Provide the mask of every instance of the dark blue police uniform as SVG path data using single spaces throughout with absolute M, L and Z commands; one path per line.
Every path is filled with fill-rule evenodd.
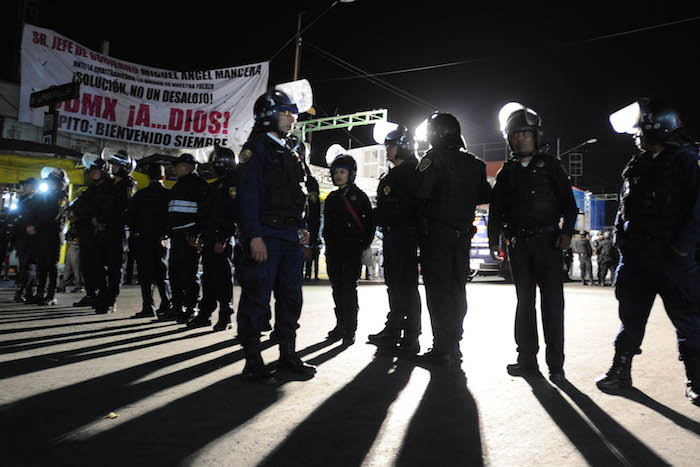
M 240 265 L 240 277 L 242 289 L 237 319 L 239 338 L 244 346 L 248 342 L 258 340 L 269 309 L 271 291 L 275 291 L 276 330 L 280 340 L 291 339 L 295 336 L 302 305 L 303 259 L 302 247 L 299 243 L 299 229 L 306 227 L 303 219 L 306 197 L 301 188 L 304 178 L 304 173 L 298 159 L 282 140 L 277 140 L 269 133 L 253 133 L 239 156 L 240 183 L 238 191 L 238 198 L 240 209 L 240 236 L 243 254 Z M 257 263 L 250 257 L 250 239 L 260 237 L 264 240 L 269 258 L 263 263 Z

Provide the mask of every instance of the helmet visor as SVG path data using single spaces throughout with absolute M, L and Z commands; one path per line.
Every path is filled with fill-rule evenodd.
M 625 133 L 633 135 L 639 133 L 639 124 L 641 116 L 641 107 L 638 101 L 633 103 L 615 112 L 609 116 L 609 120 L 614 130 L 618 133 Z

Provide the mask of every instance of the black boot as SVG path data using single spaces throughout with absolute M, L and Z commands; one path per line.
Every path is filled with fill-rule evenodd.
M 223 310 L 219 309 L 219 315 L 217 323 L 213 326 L 214 331 L 221 331 L 226 330 L 231 323 L 232 310 Z
M 194 312 L 188 319 L 186 324 L 188 328 L 193 328 L 206 327 L 211 326 L 211 322 L 210 317 L 206 312 L 200 310 Z
M 253 380 L 259 381 L 266 384 L 271 384 L 276 382 L 272 372 L 265 365 L 260 352 L 259 343 L 259 339 L 250 340 L 243 344 L 243 348 L 246 361 L 242 374 L 247 377 Z
M 278 369 L 283 370 L 288 370 L 295 373 L 311 376 L 316 373 L 316 367 L 311 365 L 305 364 L 298 356 L 295 350 L 295 336 L 282 338 L 279 344 L 280 357 L 277 366 Z
M 686 358 L 684 362 L 686 370 L 686 396 L 694 405 L 700 406 L 700 359 L 696 358 Z
M 155 318 L 157 317 L 155 307 L 152 305 L 144 305 L 141 311 L 137 313 L 132 316 L 134 318 Z
M 368 338 L 368 342 L 382 348 L 395 348 L 400 342 L 400 331 L 392 330 L 386 327 L 378 333 L 369 335 Z
M 402 338 L 398 348 L 399 353 L 402 358 L 410 359 L 414 359 L 420 351 L 420 346 L 419 341 L 417 337 L 406 337 Z
M 605 375 L 596 380 L 596 384 L 599 389 L 603 391 L 614 391 L 632 388 L 631 371 L 631 367 L 633 354 L 624 352 L 620 353 L 616 352 L 612 366 Z
M 77 302 L 73 303 L 74 308 L 75 307 L 92 307 L 97 303 L 97 299 L 96 296 L 91 296 L 87 295 Z
M 327 339 L 328 339 L 332 341 L 336 341 L 342 339 L 345 334 L 345 332 L 344 327 L 340 324 L 338 323 L 327 335 Z

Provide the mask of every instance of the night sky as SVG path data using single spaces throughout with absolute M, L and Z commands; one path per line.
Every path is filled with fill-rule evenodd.
M 694 136 L 700 126 L 696 68 L 700 19 L 624 35 L 617 34 L 700 17 L 700 8 L 674 7 L 674 2 L 634 4 L 626 11 L 608 1 L 606 6 L 556 6 L 543 9 L 526 2 L 514 7 L 496 2 L 485 3 L 432 1 L 417 5 L 396 1 L 361 0 L 328 8 L 333 1 L 261 2 L 209 2 L 168 3 L 169 8 L 144 7 L 145 2 L 123 1 L 97 5 L 94 1 L 40 2 L 38 25 L 53 30 L 98 51 L 101 39 L 110 40 L 112 56 L 139 64 L 177 70 L 219 68 L 269 60 L 296 31 L 297 13 L 304 10 L 303 27 L 324 15 L 304 33 L 300 76 L 311 81 L 319 116 L 350 113 L 381 108 L 389 109 L 389 120 L 415 127 L 435 110 L 453 113 L 459 120 L 469 145 L 501 141 L 496 114 L 502 105 L 513 100 L 535 109 L 543 119 L 545 138 L 554 150 L 557 136 L 564 151 L 592 137 L 599 139 L 584 155 L 584 175 L 578 184 L 597 192 L 617 192 L 621 170 L 634 149 L 632 138 L 613 133 L 607 120 L 608 114 L 644 96 L 660 98 L 676 105 Z M 464 61 L 456 66 L 386 75 L 379 77 L 423 102 L 413 102 L 355 75 L 322 55 L 325 51 L 367 72 L 378 73 Z M 370 128 L 358 128 L 351 132 L 335 131 L 314 137 L 313 161 L 322 166 L 326 146 L 334 142 L 355 147 L 373 143 Z M 3 2 L 3 64 L 13 60 L 16 2 Z M 292 80 L 294 47 L 291 43 L 271 61 L 271 84 Z M 11 67 L 5 67 L 1 79 L 13 80 Z

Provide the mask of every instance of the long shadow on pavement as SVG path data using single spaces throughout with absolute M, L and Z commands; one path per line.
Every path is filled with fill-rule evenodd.
M 148 327 L 142 323 L 138 328 L 133 326 L 129 329 L 114 330 L 110 328 L 92 331 L 91 335 L 84 335 L 80 337 L 64 338 L 62 339 L 48 340 L 54 338 L 45 336 L 43 342 L 25 343 L 10 345 L 5 345 L 5 343 L 0 343 L 0 355 L 5 354 L 15 353 L 47 347 L 58 345 L 62 345 L 90 340 L 114 337 L 141 332 L 152 331 L 156 329 L 172 326 L 175 323 L 160 323 L 159 325 Z
M 81 325 L 102 324 L 118 321 L 133 320 L 131 317 L 123 317 L 117 318 L 108 319 L 66 323 L 53 325 L 37 326 L 29 328 L 22 328 L 0 329 L 0 335 L 21 333 L 25 332 L 44 331 L 50 329 L 79 326 Z M 98 316 L 93 314 L 85 315 L 94 318 Z
M 430 465 L 449 466 L 453 465 L 468 466 L 484 465 L 480 418 L 476 401 L 468 389 L 466 377 L 461 369 L 436 368 L 431 370 L 431 378 L 420 403 L 410 423 L 397 458 L 396 466 L 425 466 Z
M 381 356 L 376 358 L 351 381 L 322 404 L 287 436 L 285 440 L 258 465 L 265 466 L 289 466 L 300 465 L 307 466 L 360 465 L 365 458 L 377 435 L 391 405 L 406 385 L 415 364 L 399 360 L 393 373 L 387 374 L 395 366 L 391 356 Z
M 669 464 L 661 458 L 650 448 L 633 435 L 606 413 L 586 395 L 581 392 L 567 380 L 557 386 L 569 396 L 590 421 L 593 426 L 577 412 L 555 387 L 543 378 L 525 377 L 525 381 L 531 386 L 534 395 L 556 424 L 583 456 L 590 465 L 625 465 L 668 466 Z
M 700 423 L 693 420 L 660 403 L 638 389 L 633 387 L 632 390 L 621 392 L 615 395 L 634 401 L 651 409 L 670 420 L 678 426 L 694 433 L 700 436 Z
M 188 328 L 181 328 L 172 330 L 110 342 L 65 351 L 43 354 L 0 363 L 0 378 L 6 378 L 18 376 L 70 364 L 147 348 L 210 334 L 211 330 L 164 340 L 156 341 L 124 348 L 108 350 L 104 349 L 142 342 L 186 332 Z
M 251 382 L 240 376 L 231 377 L 184 396 L 106 431 L 98 433 L 85 440 L 65 438 L 66 434 L 102 418 L 111 411 L 134 403 L 166 389 L 205 375 L 243 359 L 243 349 L 171 373 L 140 382 L 135 382 L 160 369 L 233 346 L 236 340 L 227 341 L 167 357 L 27 399 L 0 411 L 0 415 L 12 429 L 7 445 L 15 449 L 2 459 L 17 460 L 32 465 L 39 465 L 50 460 L 50 465 L 178 465 L 207 444 L 248 421 L 280 398 L 279 386 L 267 386 Z M 44 412 L 52 414 L 41 426 L 35 426 L 32 415 Z M 302 356 L 331 344 L 325 341 L 297 352 Z M 275 345 L 267 340 L 260 345 L 264 349 Z

